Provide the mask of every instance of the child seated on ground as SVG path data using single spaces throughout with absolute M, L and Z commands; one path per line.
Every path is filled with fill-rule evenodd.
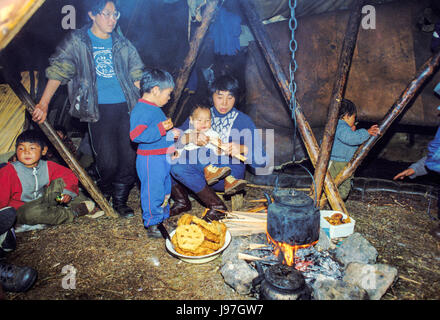
M 56 225 L 68 222 L 72 222 L 75 218 L 91 213 L 95 206 L 94 202 L 90 201 L 83 195 L 79 196 L 78 179 L 71 170 L 54 162 L 40 159 L 47 153 L 48 148 L 44 137 L 39 131 L 29 130 L 20 134 L 16 141 L 16 153 L 17 161 L 12 162 L 0 169 L 0 208 L 11 207 L 17 211 L 17 224 L 35 225 L 37 224 Z
M 225 187 L 225 194 L 228 195 L 244 189 L 247 183 L 244 179 L 237 179 L 231 175 L 231 168 L 227 166 L 222 166 L 220 156 L 225 155 L 220 148 L 222 142 L 218 133 L 211 128 L 211 110 L 207 107 L 197 105 L 190 114 L 190 128 L 184 132 L 181 139 L 177 145 L 176 156 L 180 158 L 178 161 L 186 161 L 186 163 L 202 166 L 207 185 L 211 185 L 216 184 L 219 180 L 224 179 L 228 182 Z M 205 135 L 209 141 L 205 146 L 199 146 L 188 141 L 197 141 L 197 138 L 191 140 L 188 135 L 198 135 L 201 134 Z
M 335 134 L 334 141 L 329 164 L 329 173 L 334 179 L 338 174 L 347 164 L 352 158 L 358 147 L 371 136 L 376 136 L 380 131 L 378 126 L 376 125 L 371 126 L 368 130 L 364 129 L 357 129 L 355 124 L 357 112 L 355 104 L 347 99 L 343 99 L 339 111 L 339 119 Z M 348 197 L 351 187 L 351 182 L 354 176 L 349 176 L 338 188 L 341 198 L 345 201 Z
M 171 75 L 166 71 L 158 69 L 151 69 L 143 72 L 140 82 L 140 89 L 142 97 L 134 107 L 130 116 L 130 139 L 138 145 L 136 163 L 136 169 L 141 185 L 140 192 L 143 222 L 149 237 L 154 238 L 162 237 L 160 230 L 161 223 L 169 217 L 169 206 L 168 201 L 171 191 L 170 163 L 166 155 L 174 153 L 174 139 L 179 137 L 180 131 L 173 128 L 173 124 L 170 118 L 167 118 L 161 108 L 166 105 L 174 88 L 174 81 Z

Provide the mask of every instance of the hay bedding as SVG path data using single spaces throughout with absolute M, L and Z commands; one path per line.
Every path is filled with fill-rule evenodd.
M 195 300 L 202 299 L 239 300 L 248 298 L 235 293 L 224 281 L 219 270 L 221 263 L 219 258 L 207 264 L 197 265 L 185 263 L 169 255 L 163 239 L 148 239 L 142 224 L 138 200 L 139 192 L 135 189 L 131 192 L 129 201 L 136 212 L 135 218 L 127 219 L 112 219 L 104 217 L 95 220 L 83 217 L 72 223 L 18 234 L 18 248 L 9 257 L 9 262 L 19 265 L 29 265 L 39 271 L 39 277 L 33 288 L 26 293 L 7 293 L 6 297 L 11 300 L 42 299 L 114 299 L 177 300 L 184 299 Z M 397 267 L 400 277 L 382 298 L 388 300 L 399 299 L 440 299 L 440 245 L 427 231 L 436 224 L 426 215 L 426 201 L 422 198 L 402 196 L 391 194 L 367 194 L 363 202 L 360 193 L 353 192 L 346 206 L 357 222 L 356 231 L 360 233 L 374 245 L 379 252 L 378 263 L 384 263 Z M 64 275 L 61 270 L 67 265 L 71 265 L 77 269 L 75 290 L 63 289 L 62 283 Z M 262 198 L 264 189 L 248 187 L 246 199 Z M 194 200 L 191 213 L 200 216 L 204 209 Z M 170 231 L 175 228 L 178 217 L 170 218 Z M 249 203 L 248 208 L 252 208 L 256 204 Z

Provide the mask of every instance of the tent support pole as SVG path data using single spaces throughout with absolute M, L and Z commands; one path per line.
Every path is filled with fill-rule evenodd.
M 252 31 L 276 81 L 286 102 L 284 106 L 290 115 L 291 111 L 288 106 L 290 105 L 291 93 L 288 86 L 289 82 L 286 77 L 279 61 L 268 38 L 266 33 L 261 24 L 260 19 L 253 6 L 246 0 L 239 0 L 243 12 L 246 16 Z M 295 112 L 297 120 L 298 128 L 312 163 L 315 167 L 317 160 L 319 151 L 319 147 L 313 133 L 311 128 L 306 119 L 298 102 Z M 340 196 L 338 191 L 329 173 L 326 173 L 324 183 L 324 190 L 329 200 L 330 206 L 335 210 L 347 213 L 347 210 L 343 201 Z
M 315 170 L 314 178 L 316 186 L 316 197 L 318 201 L 320 200 L 324 182 L 324 178 L 327 171 L 334 139 L 335 133 L 339 118 L 338 116 L 341 103 L 344 96 L 347 81 L 350 70 L 355 47 L 356 45 L 359 28 L 362 16 L 361 12 L 364 1 L 359 0 L 353 4 L 348 22 L 345 36 L 343 42 L 337 71 L 330 102 L 326 124 Z
M 48 121 L 47 120 L 40 124 L 39 126 L 50 141 L 71 169 L 78 177 L 82 184 L 104 212 L 110 217 L 117 218 L 118 216 L 92 180 L 76 159 L 64 145 Z M 14 81 L 7 81 L 11 88 L 24 105 L 29 113 L 32 114 L 34 110 L 35 104 L 34 102 L 25 88 L 21 83 Z
M 174 92 L 174 98 L 172 103 L 168 112 L 170 118 L 172 118 L 174 123 L 177 122 L 180 117 L 182 111 L 181 109 L 176 113 L 177 104 L 178 104 L 185 86 L 187 82 L 196 60 L 201 45 L 204 39 L 208 29 L 215 16 L 217 12 L 219 0 L 209 0 L 203 13 L 202 18 L 202 22 L 195 32 L 193 37 L 190 43 L 189 51 L 184 61 L 183 66 L 180 70 L 178 78 L 176 80 L 176 86 Z

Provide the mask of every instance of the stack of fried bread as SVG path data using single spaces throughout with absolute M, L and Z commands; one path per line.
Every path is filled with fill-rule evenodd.
M 204 220 L 189 214 L 184 214 L 178 221 L 178 226 L 171 240 L 175 250 L 179 253 L 188 256 L 201 256 L 213 253 L 222 248 L 225 242 L 226 232 L 226 224 L 216 221 L 209 223 Z

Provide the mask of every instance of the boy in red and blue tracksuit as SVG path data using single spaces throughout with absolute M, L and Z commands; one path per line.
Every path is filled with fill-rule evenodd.
M 135 106 L 131 113 L 130 120 L 130 138 L 133 142 L 138 143 L 136 166 L 137 173 L 141 183 L 141 202 L 143 222 L 149 236 L 154 237 L 162 237 L 160 231 L 155 227 L 169 217 L 169 208 L 168 201 L 171 191 L 170 162 L 167 155 L 174 153 L 174 139 L 178 137 L 180 131 L 173 128 L 173 123 L 164 113 L 161 108 L 169 101 L 170 95 L 174 88 L 174 82 L 172 77 L 168 72 L 158 69 L 151 69 L 143 73 L 140 83 L 142 97 Z

